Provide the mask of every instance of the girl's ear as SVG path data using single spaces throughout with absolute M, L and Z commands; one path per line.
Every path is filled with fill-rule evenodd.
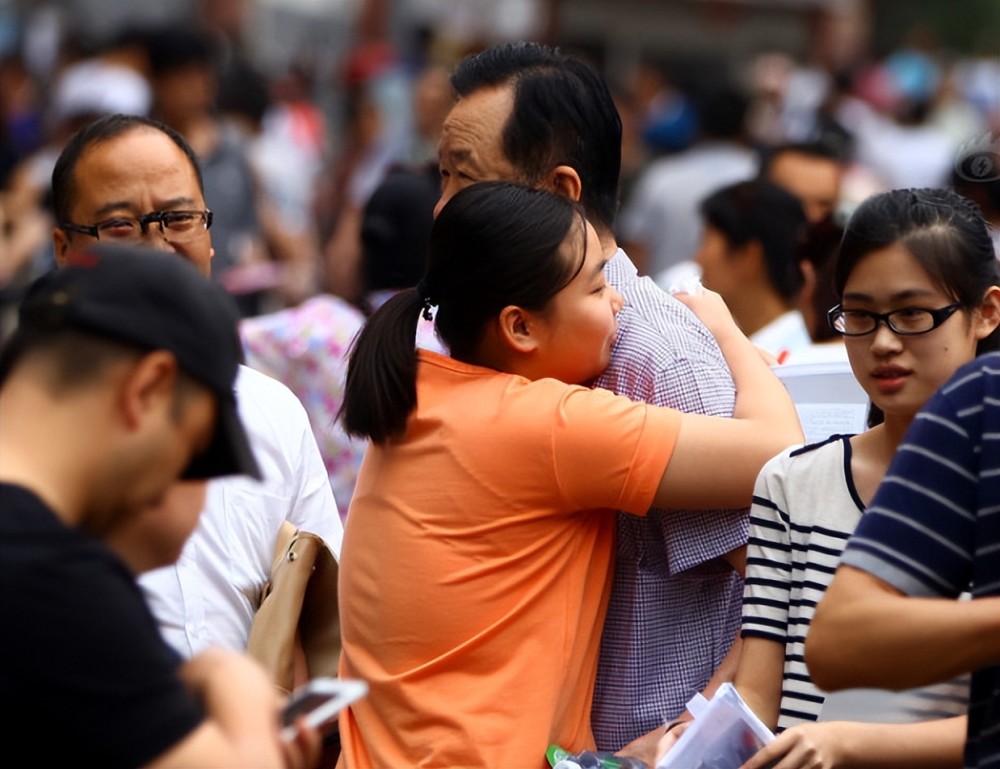
M 984 295 L 983 301 L 974 318 L 976 338 L 980 340 L 990 335 L 1000 324 L 1000 286 L 991 286 Z
M 532 333 L 534 326 L 530 312 L 516 306 L 511 305 L 504 308 L 500 313 L 498 317 L 499 336 L 502 343 L 510 352 L 519 353 L 531 353 L 537 348 L 538 340 Z

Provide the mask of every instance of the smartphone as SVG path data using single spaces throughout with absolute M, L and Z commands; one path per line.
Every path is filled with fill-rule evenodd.
M 330 678 L 323 677 L 313 679 L 292 692 L 281 713 L 282 737 L 287 741 L 294 739 L 296 732 L 294 722 L 301 716 L 305 716 L 308 725 L 319 729 L 324 735 L 335 726 L 337 714 L 346 706 L 364 696 L 368 690 L 367 683 L 359 680 Z

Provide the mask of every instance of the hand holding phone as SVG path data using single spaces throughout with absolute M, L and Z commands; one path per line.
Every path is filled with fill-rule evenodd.
M 328 678 L 316 678 L 293 691 L 281 712 L 282 738 L 289 742 L 295 738 L 295 723 L 301 715 L 306 717 L 306 724 L 310 727 L 319 729 L 324 735 L 336 724 L 336 717 L 343 708 L 364 696 L 368 690 L 367 683 L 359 680 Z

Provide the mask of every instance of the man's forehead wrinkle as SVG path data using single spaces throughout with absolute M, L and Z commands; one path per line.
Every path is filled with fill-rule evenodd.
M 477 159 L 480 154 L 480 145 L 483 140 L 472 121 L 455 121 L 448 128 L 443 137 L 440 154 L 442 158 L 456 164 L 460 163 L 477 165 Z

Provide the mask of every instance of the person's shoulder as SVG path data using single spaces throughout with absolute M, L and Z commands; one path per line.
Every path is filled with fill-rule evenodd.
M 236 385 L 236 391 L 240 416 L 246 428 L 251 446 L 264 477 L 259 482 L 244 476 L 233 476 L 219 479 L 217 483 L 254 500 L 253 504 L 261 510 L 284 511 L 305 493 L 304 489 L 324 486 L 330 495 L 329 477 L 305 408 L 292 391 L 282 383 L 248 367 L 241 366 Z M 267 494 L 259 493 L 266 486 Z
M 759 473 L 754 492 L 754 502 L 764 509 L 780 507 L 787 521 L 794 521 L 798 527 L 816 526 L 837 530 L 842 527 L 844 520 L 854 521 L 864 506 L 853 492 L 846 464 L 849 460 L 849 436 L 835 435 L 824 441 L 805 445 L 797 444 L 787 448 L 766 462 Z
M 360 309 L 339 297 L 323 294 L 309 298 L 297 306 L 240 320 L 239 330 L 249 358 L 262 359 L 277 371 L 295 368 L 298 360 L 305 359 L 311 363 L 343 357 L 351 341 L 365 323 L 366 318 Z
M 779 484 L 793 489 L 802 485 L 819 490 L 832 481 L 840 485 L 843 474 L 834 471 L 844 464 L 845 456 L 849 456 L 849 435 L 836 434 L 824 440 L 808 444 L 795 444 L 786 448 L 774 456 L 764 464 L 759 474 L 760 481 L 765 485 Z
M 308 416 L 304 406 L 292 390 L 280 381 L 247 366 L 241 364 L 235 385 L 236 397 L 240 416 L 245 425 L 254 449 L 280 448 L 283 452 L 302 445 L 302 435 L 311 432 Z
M 289 319 L 289 330 L 300 335 L 304 333 L 313 334 L 345 329 L 353 333 L 363 325 L 366 319 L 364 313 L 355 305 L 340 297 L 330 294 L 319 294 L 305 300 L 296 307 L 284 311 Z
M 934 393 L 915 418 L 915 427 L 935 433 L 946 427 L 944 434 L 953 436 L 986 429 L 986 423 L 995 423 L 1000 417 L 1000 351 L 981 355 L 960 367 L 945 384 Z M 972 427 L 977 422 L 981 427 Z M 928 440 L 926 436 L 920 440 Z
M 1000 352 L 991 352 L 978 357 L 960 367 L 952 377 L 940 390 L 941 394 L 947 396 L 953 395 L 977 398 L 986 395 L 993 395 L 1000 391 Z
M 690 360 L 706 357 L 714 364 L 724 365 L 724 360 L 717 342 L 707 327 L 692 311 L 660 287 L 650 277 L 640 277 L 623 288 L 626 303 L 619 315 L 620 332 L 619 343 L 611 355 L 615 356 L 653 358 L 664 358 L 668 360 Z
M 244 403 L 271 409 L 276 403 L 281 407 L 291 407 L 295 412 L 302 408 L 301 404 L 290 388 L 278 380 L 246 365 L 240 365 L 235 384 L 235 392 L 242 412 Z
M 104 543 L 75 527 L 62 523 L 51 509 L 32 490 L 4 482 L 0 487 L 0 509 L 4 510 L 0 522 L 0 558 L 5 566 L 2 585 L 6 611 L 12 609 L 15 602 L 20 603 L 29 595 L 36 596 L 28 603 L 38 603 L 38 596 L 50 595 L 48 599 L 41 599 L 41 604 L 48 604 L 54 613 L 56 609 L 52 594 L 68 598 L 70 593 L 76 595 L 75 602 L 83 600 L 80 596 L 101 595 L 101 591 L 93 592 L 95 586 L 102 586 L 105 595 L 117 585 L 131 591 L 132 579 L 122 562 Z M 21 591 L 26 587 L 30 589 L 30 594 Z
M 60 548 L 79 548 L 89 549 L 93 546 L 94 552 L 103 552 L 103 547 L 98 547 L 98 541 L 85 535 L 77 528 L 65 525 L 35 491 L 19 484 L 0 482 L 0 510 L 4 511 L 0 519 L 0 548 L 12 557 L 28 557 L 30 552 L 47 553 Z M 4 559 L 5 567 L 11 565 L 11 561 Z
M 854 435 L 837 433 L 830 435 L 824 439 L 789 448 L 787 452 L 790 458 L 797 458 L 809 456 L 821 452 L 825 455 L 837 451 L 843 451 L 845 444 Z

